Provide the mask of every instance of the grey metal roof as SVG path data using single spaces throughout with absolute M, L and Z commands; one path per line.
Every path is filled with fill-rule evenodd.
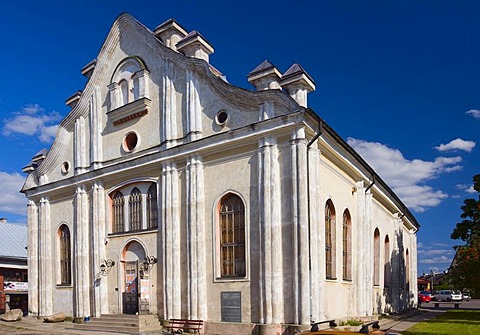
M 0 256 L 27 258 L 27 248 L 28 240 L 27 236 L 28 228 L 26 224 L 11 223 L 5 222 L 0 221 Z

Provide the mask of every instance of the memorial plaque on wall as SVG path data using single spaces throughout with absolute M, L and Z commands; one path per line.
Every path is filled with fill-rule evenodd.
M 241 322 L 241 292 L 221 292 L 221 322 Z

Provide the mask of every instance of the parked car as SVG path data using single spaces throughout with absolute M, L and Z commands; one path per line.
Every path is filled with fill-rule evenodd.
M 468 301 L 470 301 L 471 297 L 469 292 L 467 291 L 463 292 L 462 293 L 462 299 Z
M 462 300 L 462 296 L 461 292 L 457 291 L 449 290 L 442 290 L 433 296 L 434 300 L 441 301 L 460 301 Z
M 429 303 L 431 300 L 431 293 L 427 291 L 420 291 L 418 294 L 418 302 L 420 303 L 424 302 Z

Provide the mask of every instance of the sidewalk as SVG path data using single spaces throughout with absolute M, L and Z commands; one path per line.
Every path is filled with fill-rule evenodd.
M 435 317 L 445 312 L 445 310 L 422 309 L 418 309 L 395 315 L 391 316 L 385 319 L 381 319 L 379 323 L 382 330 L 387 329 L 392 332 L 398 332 L 400 333 L 412 327 L 417 323 L 425 321 Z
M 51 323 L 46 323 L 42 320 L 35 317 L 25 317 L 20 320 L 15 322 L 10 322 L 0 321 L 0 334 L 31 335 L 55 335 L 92 334 L 92 332 L 73 329 L 73 325 L 71 322 Z M 417 323 L 436 317 L 446 310 L 418 309 L 396 315 L 392 315 L 387 318 L 380 319 L 380 325 L 381 329 L 387 329 L 391 332 L 395 332 L 400 333 L 408 329 Z M 112 332 L 94 332 L 95 335 L 112 335 Z M 153 332 L 141 334 L 161 334 L 161 330 Z

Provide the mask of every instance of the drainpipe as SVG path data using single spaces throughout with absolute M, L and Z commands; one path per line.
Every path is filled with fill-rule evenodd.
M 371 189 L 369 188 L 373 187 L 376 181 L 375 178 L 375 174 L 373 174 L 372 177 L 372 183 L 366 188 L 365 193 L 366 193 Z
M 311 203 L 310 194 L 310 183 L 309 160 L 309 149 L 314 142 L 322 135 L 323 129 L 323 123 L 320 118 L 318 126 L 318 133 L 311 139 L 307 145 L 307 156 L 306 154 L 307 164 L 306 168 L 307 174 L 307 212 L 308 218 L 307 216 L 308 228 L 308 250 L 309 272 L 309 300 L 310 320 L 311 324 L 313 322 L 312 317 L 312 281 L 311 250 L 311 218 L 310 201 Z

